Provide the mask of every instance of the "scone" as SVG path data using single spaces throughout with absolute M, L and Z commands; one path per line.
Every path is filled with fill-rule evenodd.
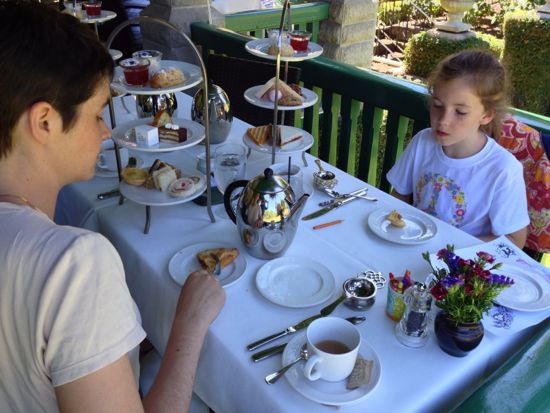
M 182 71 L 173 67 L 168 68 L 160 70 L 153 75 L 150 80 L 150 86 L 153 88 L 165 88 L 170 87 L 181 84 L 185 81 L 185 77 Z
M 281 46 L 281 56 L 287 57 L 289 56 L 293 56 L 294 54 L 294 50 L 290 44 L 286 43 L 283 42 Z M 277 55 L 278 49 L 277 45 L 275 43 L 271 44 L 267 51 L 267 54 L 272 55 Z
M 237 258 L 239 254 L 239 250 L 236 248 L 216 248 L 212 249 L 208 249 L 200 252 L 196 255 L 198 261 L 203 269 L 210 273 L 214 271 L 217 262 L 214 256 L 219 260 L 222 269 L 226 267 L 230 264 Z
M 390 223 L 392 225 L 399 228 L 403 228 L 407 225 L 406 224 L 402 216 L 397 210 L 394 210 L 390 212 L 386 218 Z

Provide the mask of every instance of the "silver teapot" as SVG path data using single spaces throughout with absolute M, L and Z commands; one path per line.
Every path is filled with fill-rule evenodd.
M 209 82 L 208 89 L 208 107 L 210 144 L 218 144 L 224 142 L 227 138 L 230 131 L 233 118 L 230 102 L 228 96 L 222 88 Z M 204 125 L 204 97 L 203 88 L 201 88 L 194 94 L 191 110 L 191 119 Z
M 176 96 L 174 93 L 164 93 L 156 95 L 135 95 L 136 103 L 136 109 L 138 118 L 154 117 L 158 111 L 165 110 L 171 116 L 176 116 L 178 106 Z
M 237 226 L 240 237 L 248 253 L 260 259 L 270 259 L 282 256 L 293 241 L 298 225 L 299 219 L 309 195 L 304 194 L 296 200 L 294 191 L 284 178 L 273 174 L 272 169 L 268 168 L 262 174 L 249 181 L 243 180 L 233 182 L 229 185 L 224 194 L 224 200 L 225 208 L 229 216 Z M 235 212 L 231 203 L 234 190 L 244 187 L 243 191 L 240 193 Z

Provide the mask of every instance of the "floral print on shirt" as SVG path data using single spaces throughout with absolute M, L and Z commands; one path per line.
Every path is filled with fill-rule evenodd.
M 421 199 L 421 195 L 425 188 L 428 192 L 431 185 L 431 196 L 428 208 L 421 208 L 427 213 L 435 217 L 441 218 L 437 213 L 437 204 L 443 188 L 447 191 L 443 191 L 450 195 L 453 202 L 453 209 L 451 213 L 451 217 L 449 223 L 455 226 L 459 227 L 463 220 L 467 209 L 467 203 L 463 192 L 460 186 L 452 178 L 444 176 L 438 173 L 427 172 L 420 177 L 416 185 L 415 191 L 416 199 Z

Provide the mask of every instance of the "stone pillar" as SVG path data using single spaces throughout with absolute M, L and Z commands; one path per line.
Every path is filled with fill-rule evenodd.
M 318 42 L 324 46 L 324 56 L 342 62 L 370 69 L 372 61 L 377 18 L 378 0 L 330 0 L 329 19 L 321 22 Z
M 546 2 L 544 5 L 537 7 L 537 12 L 540 18 L 543 19 L 547 20 L 550 19 L 550 0 L 546 0 Z
M 198 21 L 208 21 L 209 17 L 208 12 L 207 0 L 151 0 L 150 4 L 140 15 L 160 18 L 174 25 L 188 36 L 190 36 L 190 23 Z M 195 56 L 189 45 L 182 36 L 163 26 L 156 24 L 141 24 L 141 30 L 143 41 L 143 49 L 151 49 L 163 51 L 163 59 L 180 60 L 194 62 Z M 223 21 L 223 16 L 215 9 L 211 6 L 211 14 L 213 23 L 217 24 Z

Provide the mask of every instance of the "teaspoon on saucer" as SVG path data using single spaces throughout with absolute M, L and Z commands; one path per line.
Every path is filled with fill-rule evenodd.
M 305 343 L 301 348 L 299 357 L 276 372 L 268 375 L 264 378 L 267 384 L 273 384 L 289 370 L 293 366 L 302 360 L 307 361 L 309 357 L 309 354 Z

